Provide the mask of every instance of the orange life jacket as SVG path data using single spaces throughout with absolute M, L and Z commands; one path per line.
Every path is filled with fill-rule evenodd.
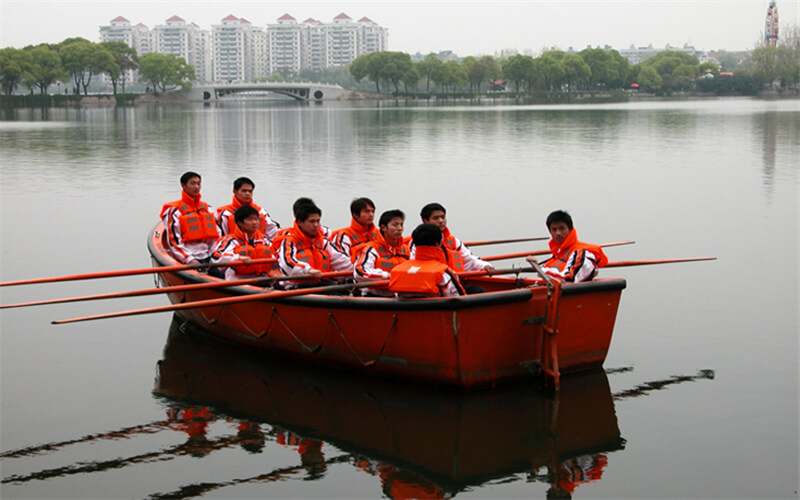
M 219 238 L 214 217 L 209 211 L 209 207 L 207 203 L 200 201 L 200 195 L 196 199 L 191 197 L 183 190 L 181 200 L 174 201 L 163 205 L 161 213 L 162 219 L 170 208 L 177 209 L 181 214 L 179 217 L 179 223 L 182 241 L 186 242 L 210 240 Z
M 226 209 L 229 213 L 226 217 L 228 221 L 227 227 L 231 233 L 233 228 L 237 227 L 234 216 L 234 212 L 243 205 L 234 195 L 232 204 L 217 208 L 216 211 L 219 217 Z M 259 220 L 259 231 L 266 234 L 266 218 L 262 212 L 262 208 L 254 203 L 248 204 L 258 212 Z
M 367 228 L 362 225 L 353 217 L 350 226 L 336 230 L 331 234 L 330 241 L 336 245 L 339 250 L 344 251 L 342 244 L 343 236 L 348 236 L 350 240 L 350 253 L 351 261 L 354 262 L 356 258 L 367 243 L 377 240 L 380 234 L 374 224 Z
M 392 268 L 389 286 L 390 291 L 398 293 L 407 293 L 431 295 L 440 295 L 440 291 L 439 284 L 444 274 L 448 269 L 448 265 L 443 263 L 431 260 L 419 260 L 413 259 L 397 265 Z M 420 247 L 417 247 L 415 251 L 419 251 Z
M 457 272 L 465 272 L 465 265 L 463 257 L 457 247 L 456 239 L 450 232 L 448 227 L 443 232 L 443 246 L 447 251 L 447 263 L 451 269 Z
M 597 260 L 597 267 L 602 268 L 608 263 L 608 259 L 600 246 L 595 245 L 582 242 L 577 239 L 577 231 L 573 228 L 560 246 L 552 238 L 548 244 L 553 256 L 545 262 L 544 267 L 549 267 L 556 268 L 560 271 L 563 271 L 571 253 L 575 251 L 588 250 L 594 255 Z
M 375 240 L 367 242 L 363 247 L 368 246 L 376 250 L 377 256 L 375 263 L 375 268 L 388 272 L 397 265 L 407 261 L 410 257 L 410 248 L 405 243 L 401 243 L 396 247 L 391 247 L 379 232 Z
M 314 268 L 326 273 L 332 270 L 329 256 L 325 248 L 326 242 L 320 230 L 313 239 L 308 237 L 299 227 L 295 221 L 294 227 L 290 228 L 284 239 L 290 239 L 296 248 L 295 255 L 296 260 L 307 264 Z

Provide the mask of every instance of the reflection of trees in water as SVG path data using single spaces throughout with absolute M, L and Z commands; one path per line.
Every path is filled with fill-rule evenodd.
M 755 115 L 756 125 L 756 129 L 760 133 L 762 142 L 762 175 L 763 183 L 767 190 L 768 194 L 772 194 L 772 189 L 774 185 L 774 180 L 776 167 L 777 129 L 778 113 L 774 112 L 767 112 L 760 115 Z

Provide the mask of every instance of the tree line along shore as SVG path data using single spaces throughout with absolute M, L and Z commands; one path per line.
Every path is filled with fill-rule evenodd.
M 710 62 L 700 63 L 697 57 L 680 51 L 663 51 L 641 63 L 633 65 L 615 50 L 588 48 L 578 53 L 549 50 L 536 57 L 518 54 L 501 60 L 489 55 L 444 61 L 432 53 L 416 63 L 404 52 L 374 52 L 357 57 L 349 66 L 310 71 L 276 73 L 253 81 L 314 81 L 339 85 L 348 90 L 343 99 L 407 98 L 418 99 L 444 98 L 509 97 L 555 102 L 589 99 L 625 100 L 633 96 L 714 95 L 755 95 L 762 94 L 797 95 L 800 81 L 800 41 L 791 39 L 775 47 L 757 47 L 740 60 L 725 60 L 720 65 Z M 97 105 L 137 104 L 180 100 L 180 94 L 173 91 L 190 89 L 195 71 L 184 59 L 171 54 L 148 53 L 138 57 L 134 49 L 121 42 L 93 42 L 80 38 L 68 38 L 60 43 L 0 49 L 0 80 L 3 102 L 12 104 Z M 132 70 L 139 72 L 137 83 L 125 82 Z

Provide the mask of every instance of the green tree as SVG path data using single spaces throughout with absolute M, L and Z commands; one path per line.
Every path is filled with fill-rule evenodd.
M 30 52 L 10 47 L 8 48 L 0 49 L 0 82 L 3 92 L 10 96 L 13 93 L 17 85 L 27 80 L 31 80 L 33 73 L 33 64 Z
M 421 78 L 417 66 L 412 64 L 403 76 L 402 79 L 404 86 L 405 92 L 408 93 L 410 87 L 416 90 L 417 85 Z
M 592 88 L 603 87 L 611 87 L 613 83 L 620 80 L 620 74 L 618 62 L 610 52 L 599 48 L 594 49 L 585 49 L 578 54 L 590 68 L 591 72 L 591 76 L 589 82 Z
M 184 90 L 191 88 L 191 81 L 195 79 L 195 74 L 193 66 L 186 63 L 185 59 L 172 54 L 149 53 L 143 55 L 139 60 L 139 69 L 141 77 L 153 85 L 154 94 L 159 91 L 164 92 L 178 88 L 179 86 Z
M 500 65 L 496 59 L 492 56 L 488 55 L 483 55 L 479 60 L 479 62 L 484 69 L 484 82 L 489 82 L 493 81 L 499 77 L 501 73 Z M 480 86 L 478 90 L 480 91 Z
M 399 94 L 399 85 L 411 71 L 413 67 L 410 55 L 402 52 L 383 52 L 384 55 L 382 59 L 383 65 L 380 74 L 381 78 L 392 83 L 395 88 L 395 92 Z
M 587 63 L 577 54 L 567 54 L 564 58 L 563 62 L 564 72 L 564 78 L 569 90 L 573 90 L 573 87 L 579 88 L 588 84 L 591 79 L 591 69 Z
M 508 58 L 501 63 L 503 74 L 506 79 L 514 84 L 516 93 L 518 94 L 521 86 L 527 84 L 528 88 L 534 79 L 534 59 L 530 56 L 518 54 Z
M 675 68 L 670 76 L 673 87 L 677 90 L 689 90 L 696 79 L 697 70 L 697 66 L 685 64 L 682 64 Z
M 719 67 L 715 63 L 711 62 L 705 62 L 700 64 L 697 68 L 697 72 L 698 76 L 702 76 L 706 74 L 710 74 L 718 78 L 720 71 Z
M 450 60 L 439 66 L 431 77 L 436 82 L 446 91 L 449 86 L 454 93 L 457 87 L 467 84 L 467 76 L 461 64 L 454 60 Z
M 421 61 L 416 64 L 418 71 L 422 78 L 426 78 L 426 92 L 430 92 L 430 84 L 433 73 L 444 63 L 434 53 L 430 53 Z
M 114 95 L 117 95 L 117 85 L 121 82 L 123 93 L 125 86 L 125 76 L 127 72 L 138 68 L 138 57 L 135 49 L 120 41 L 111 41 L 107 42 L 102 42 L 100 45 L 111 53 L 114 63 L 109 65 L 106 71 L 111 81 Z
M 472 56 L 468 56 L 461 60 L 462 69 L 466 75 L 469 87 L 469 91 L 472 93 L 474 88 L 479 88 L 481 82 L 483 78 L 483 72 L 478 60 Z
M 562 62 L 564 58 L 564 53 L 560 51 L 546 52 L 534 60 L 534 66 L 533 70 L 536 83 L 548 90 L 555 90 L 560 88 L 561 84 L 565 79 L 565 69 Z
M 662 81 L 662 77 L 658 73 L 652 66 L 640 65 L 637 77 L 637 82 L 642 89 L 652 92 L 660 90 Z
M 59 53 L 65 69 L 70 75 L 77 91 L 83 90 L 84 95 L 88 95 L 88 88 L 94 75 L 105 72 L 114 62 L 113 57 L 109 51 L 98 44 L 79 40 L 61 45 Z
M 56 51 L 48 45 L 44 44 L 29 49 L 32 62 L 32 84 L 37 87 L 42 95 L 47 94 L 49 86 L 58 81 L 67 81 L 69 78 L 63 67 L 61 59 Z

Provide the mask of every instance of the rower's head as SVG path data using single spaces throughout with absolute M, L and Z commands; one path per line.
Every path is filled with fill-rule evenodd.
M 373 225 L 375 214 L 375 204 L 371 199 L 364 197 L 353 199 L 350 205 L 351 216 L 360 224 L 366 227 Z
M 200 193 L 201 189 L 201 177 L 198 173 L 191 171 L 186 171 L 180 178 L 180 182 L 183 190 L 188 194 L 193 197 L 197 197 Z
M 306 197 L 300 197 L 293 203 L 292 208 L 293 214 L 297 219 L 298 212 L 300 208 L 304 205 L 315 205 L 313 199 Z
M 298 226 L 303 233 L 308 237 L 313 238 L 318 234 L 321 222 L 321 209 L 312 203 L 307 203 L 298 207 L 295 219 Z
M 434 202 L 426 205 L 421 209 L 420 215 L 423 222 L 435 224 L 443 232 L 447 226 L 446 211 L 444 207 L 438 203 Z
M 573 229 L 573 222 L 571 216 L 566 211 L 558 210 L 549 214 L 546 220 L 546 225 L 549 232 L 556 244 L 561 245 Z
M 397 245 L 402 239 L 403 229 L 405 217 L 404 213 L 398 209 L 392 209 L 382 213 L 379 219 L 379 229 L 385 240 L 392 245 Z
M 437 225 L 430 223 L 422 223 L 416 227 L 412 233 L 412 240 L 415 246 L 442 246 L 442 232 Z
M 255 185 L 253 181 L 247 177 L 238 177 L 233 184 L 233 193 L 235 198 L 242 204 L 246 205 L 252 202 Z
M 250 205 L 243 205 L 234 211 L 234 220 L 237 225 L 245 234 L 250 235 L 260 228 L 260 219 L 258 211 Z

